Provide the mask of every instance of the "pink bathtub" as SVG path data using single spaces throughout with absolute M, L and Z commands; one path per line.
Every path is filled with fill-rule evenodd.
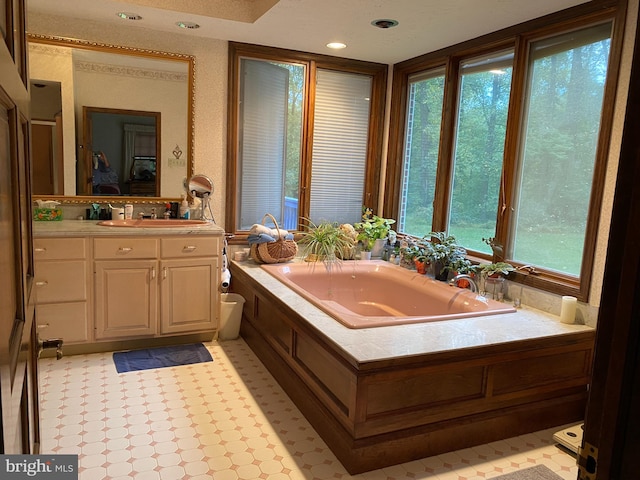
M 457 288 L 384 261 L 350 261 L 337 265 L 333 265 L 331 271 L 327 271 L 322 263 L 295 263 L 262 265 L 263 269 L 347 327 L 352 328 L 364 328 L 455 319 L 515 312 L 512 306 L 482 297 L 465 289 Z

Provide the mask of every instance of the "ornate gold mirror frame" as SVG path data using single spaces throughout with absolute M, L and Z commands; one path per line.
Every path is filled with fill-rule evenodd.
M 28 43 L 50 45 L 76 49 L 118 54 L 145 59 L 165 60 L 183 62 L 188 66 L 188 95 L 186 99 L 187 105 L 187 116 L 185 124 L 187 142 L 185 156 L 186 170 L 180 175 L 186 180 L 192 177 L 194 169 L 194 113 L 195 91 L 195 57 L 190 55 L 143 49 L 118 45 L 105 44 L 81 40 L 35 34 L 28 33 Z M 179 197 L 167 197 L 162 195 L 155 197 L 127 196 L 120 195 L 115 196 L 55 195 L 33 195 L 34 199 L 53 200 L 66 204 L 106 203 L 116 201 L 120 203 L 162 203 L 170 201 L 180 201 Z M 75 149 L 82 142 L 78 137 L 81 133 L 76 132 L 76 140 Z M 160 152 L 160 158 L 170 156 L 173 152 Z

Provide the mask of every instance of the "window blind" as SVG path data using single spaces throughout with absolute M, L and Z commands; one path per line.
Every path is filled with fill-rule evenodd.
M 239 126 L 238 204 L 237 224 L 240 230 L 249 230 L 254 223 L 259 223 L 266 212 L 271 213 L 281 225 L 283 217 L 286 135 L 289 73 L 287 69 L 270 63 L 266 61 L 241 59 L 241 68 Z
M 323 220 L 341 223 L 352 223 L 360 220 L 363 199 L 369 123 L 369 116 L 372 79 L 366 75 L 318 69 L 317 74 L 316 94 L 315 101 L 310 204 L 310 220 L 316 224 Z

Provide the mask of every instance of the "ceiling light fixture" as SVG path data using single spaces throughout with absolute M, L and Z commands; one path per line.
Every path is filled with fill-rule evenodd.
M 325 45 L 329 48 L 334 49 L 342 49 L 346 48 L 346 44 L 339 42 L 332 42 Z
M 184 29 L 196 29 L 200 28 L 200 25 L 196 24 L 198 23 L 181 21 L 176 23 L 177 26 Z
M 129 20 L 141 20 L 142 18 L 141 16 L 134 13 L 126 12 L 119 12 L 116 14 L 119 18 Z
M 382 29 L 386 29 L 394 27 L 398 25 L 399 23 L 398 21 L 390 19 L 379 19 L 371 22 L 371 25 Z

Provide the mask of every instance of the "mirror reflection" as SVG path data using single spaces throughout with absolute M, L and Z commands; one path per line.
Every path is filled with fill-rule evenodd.
M 161 166 L 157 161 L 157 154 L 160 150 L 161 140 L 160 130 L 161 120 L 161 113 L 90 107 L 83 107 L 83 147 L 84 157 L 78 164 L 78 179 L 84 179 L 84 182 L 77 182 L 78 193 L 84 195 L 122 195 L 159 196 L 159 184 Z
M 37 197 L 57 196 L 73 201 L 75 196 L 91 197 L 122 196 L 145 199 L 154 198 L 177 198 L 184 194 L 184 182 L 192 173 L 193 56 L 170 54 L 49 37 L 29 35 L 29 55 L 32 101 L 33 143 L 40 150 L 34 153 L 33 194 Z
M 208 177 L 201 174 L 197 174 L 190 178 L 188 185 L 189 191 L 193 197 L 203 198 L 209 196 L 213 193 L 213 184 L 212 180 Z

